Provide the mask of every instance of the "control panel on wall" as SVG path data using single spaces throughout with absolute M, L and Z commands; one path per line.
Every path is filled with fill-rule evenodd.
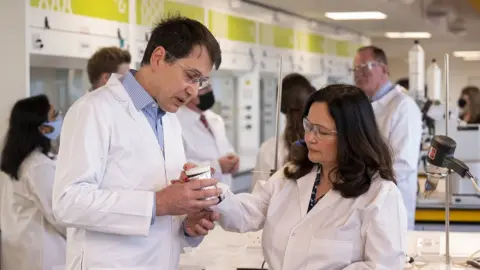
M 236 118 L 236 90 L 235 92 L 236 81 L 234 77 L 226 76 L 214 76 L 212 79 L 212 88 L 215 96 L 216 102 L 212 110 L 223 118 L 225 125 L 226 134 L 229 141 L 232 146 L 237 150 L 236 125 L 235 126 Z
M 267 77 L 261 77 L 260 82 L 260 106 L 261 110 L 260 114 L 261 118 L 260 123 L 261 123 L 260 138 L 261 142 L 262 142 L 274 136 L 275 134 L 275 128 L 276 108 L 277 86 L 277 79 L 272 76 Z

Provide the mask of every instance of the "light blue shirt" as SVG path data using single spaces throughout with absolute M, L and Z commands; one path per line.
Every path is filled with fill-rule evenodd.
M 394 89 L 394 86 L 391 81 L 388 81 L 387 83 L 382 86 L 379 90 L 371 99 L 372 102 L 380 99 L 387 94 L 392 90 Z
M 134 76 L 136 72 L 135 70 L 131 70 L 123 77 L 122 83 L 133 103 L 135 108 L 139 111 L 142 111 L 149 123 L 155 135 L 164 155 L 164 136 L 163 132 L 162 117 L 166 114 L 163 110 L 159 108 L 158 104 L 155 101 L 141 85 L 137 81 Z M 156 215 L 156 199 L 154 196 L 154 203 L 151 224 L 154 224 Z

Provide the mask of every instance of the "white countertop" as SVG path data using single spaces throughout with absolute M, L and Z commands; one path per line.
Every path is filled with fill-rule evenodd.
M 263 256 L 261 248 L 261 232 L 255 232 L 242 234 L 226 232 L 217 225 L 215 230 L 211 231 L 200 246 L 194 249 L 188 248 L 185 253 L 181 255 L 180 264 L 180 270 L 235 270 L 240 267 L 260 268 L 263 261 Z M 414 257 L 420 268 L 424 270 L 461 269 L 474 269 L 462 265 L 471 255 L 480 250 L 480 233 L 464 233 L 452 232 L 450 235 L 450 249 L 452 261 L 452 266 L 448 267 L 445 263 L 445 232 L 437 232 L 412 231 L 408 237 L 408 255 Z M 427 250 L 418 247 L 421 240 L 432 240 L 439 243 L 439 248 Z M 409 265 L 406 265 L 405 269 L 417 269 Z

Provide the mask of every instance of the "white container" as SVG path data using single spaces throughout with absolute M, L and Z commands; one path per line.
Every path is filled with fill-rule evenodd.
M 415 40 L 414 44 L 409 51 L 409 87 L 408 91 L 411 97 L 417 100 L 424 100 L 425 98 L 425 53 L 423 49 L 420 45 L 418 40 Z
M 442 77 L 441 70 L 436 61 L 436 59 L 433 59 L 431 63 L 427 69 L 427 91 L 428 99 L 434 101 L 440 101 L 441 99 Z
M 185 173 L 189 180 L 189 181 L 196 180 L 209 179 L 213 178 L 211 168 L 210 166 L 205 166 L 203 167 L 195 167 L 186 171 Z M 217 186 L 210 186 L 202 188 L 205 189 L 213 189 Z M 215 197 L 211 197 L 207 198 L 208 199 L 206 200 L 218 198 L 214 196 Z

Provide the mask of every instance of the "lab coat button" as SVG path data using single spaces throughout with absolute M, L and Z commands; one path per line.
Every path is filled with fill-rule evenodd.
M 296 234 L 297 233 L 292 233 L 292 236 L 295 236 Z

